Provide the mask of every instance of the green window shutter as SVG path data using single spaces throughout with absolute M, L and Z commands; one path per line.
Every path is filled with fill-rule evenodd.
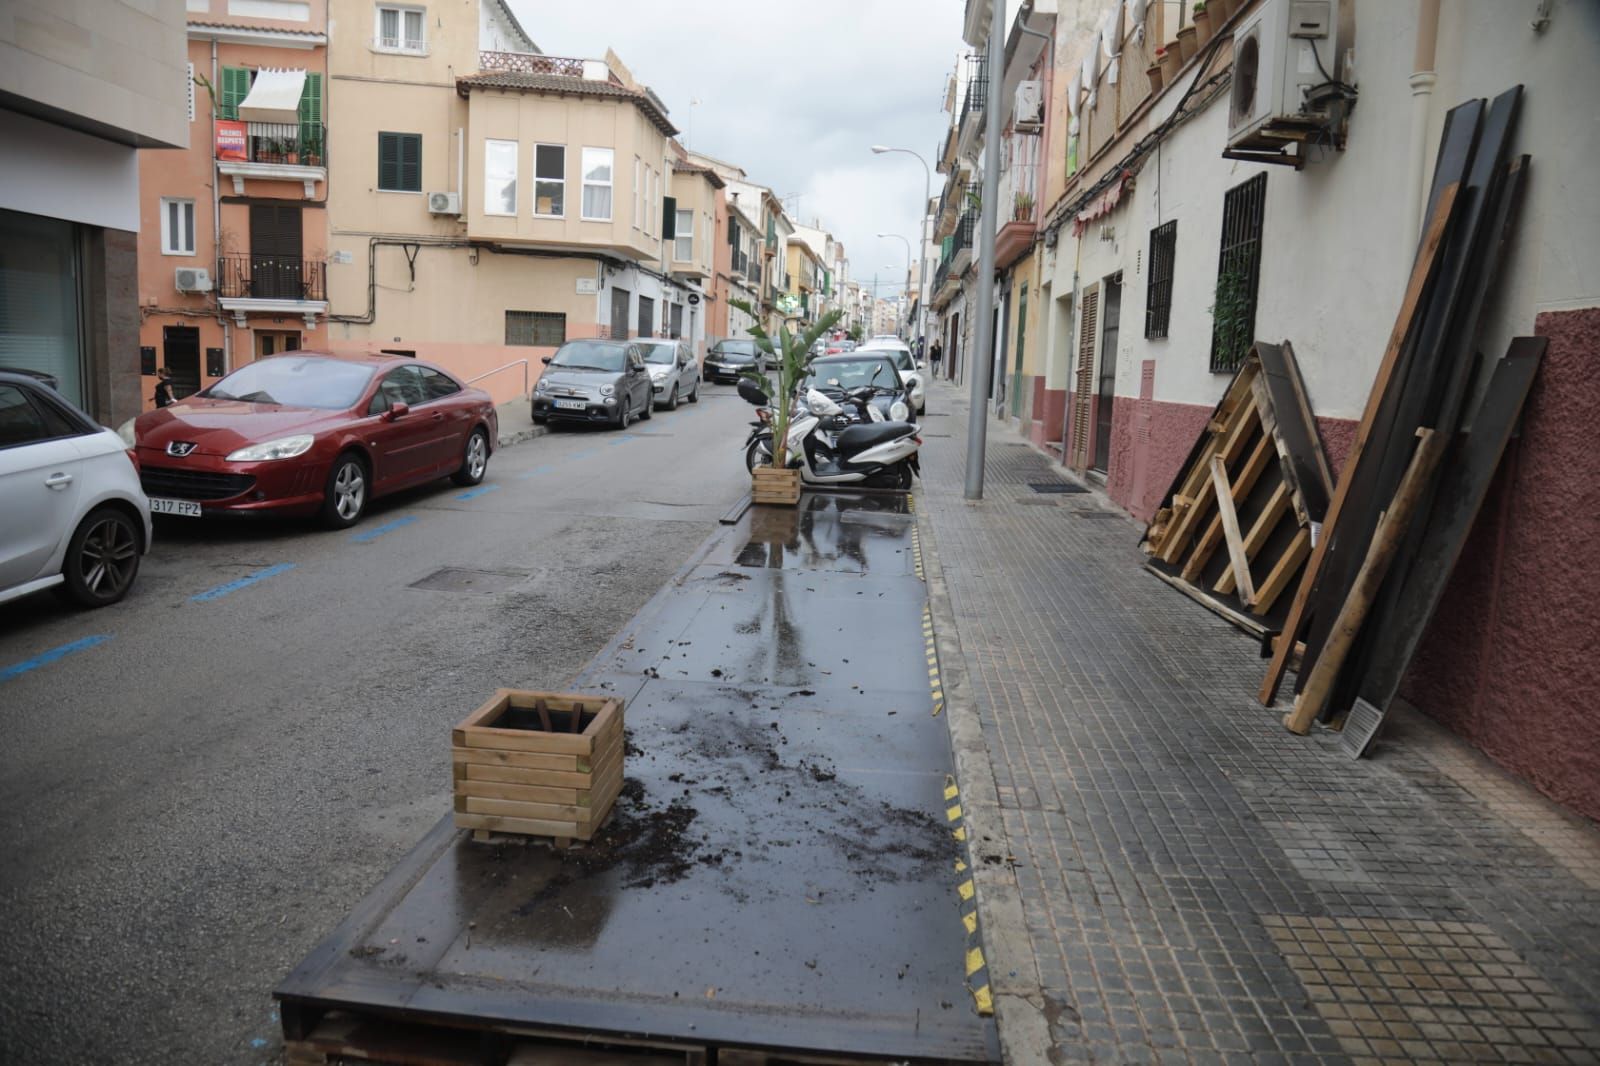
M 302 153 L 309 150 L 319 152 L 321 148 L 322 94 L 322 75 L 316 72 L 308 72 L 299 105 L 300 131 L 300 148 Z
M 382 190 L 392 190 L 400 188 L 399 135 L 388 133 L 379 133 L 378 188 Z
M 662 240 L 674 240 L 676 236 L 676 197 L 663 197 L 662 227 Z
M 222 88 L 219 118 L 236 121 L 238 105 L 249 92 L 251 78 L 251 72 L 245 68 L 223 67 L 222 72 Z
M 406 191 L 419 192 L 423 189 L 420 173 L 420 161 L 422 137 L 416 134 L 401 134 L 400 139 L 400 170 L 401 188 Z

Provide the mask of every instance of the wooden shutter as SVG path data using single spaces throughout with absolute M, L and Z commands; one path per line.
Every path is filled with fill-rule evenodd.
M 251 72 L 245 68 L 223 67 L 222 72 L 222 89 L 220 107 L 220 118 L 235 121 L 238 117 L 238 106 L 248 93 L 251 79 Z
M 1094 357 L 1099 305 L 1099 286 L 1092 286 L 1083 293 L 1081 300 L 1080 334 L 1077 371 L 1075 375 L 1071 442 L 1068 451 L 1073 466 L 1081 470 L 1087 466 L 1092 402 L 1095 390 Z
M 389 133 L 379 133 L 378 188 L 390 190 L 400 188 L 399 162 L 400 156 L 399 135 Z
M 676 239 L 676 197 L 663 197 L 662 240 L 667 241 Z
M 399 137 L 399 174 L 401 183 L 398 187 L 407 191 L 421 191 L 420 162 L 421 135 L 403 134 Z
M 299 106 L 300 132 L 300 149 L 302 153 L 308 150 L 320 152 L 321 145 L 322 95 L 322 78 L 320 73 L 308 71 Z

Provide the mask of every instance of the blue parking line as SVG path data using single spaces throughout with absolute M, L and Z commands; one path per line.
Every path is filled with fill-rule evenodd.
M 638 438 L 631 434 L 624 434 L 608 442 L 609 446 L 614 447 Z
M 540 465 L 523 473 L 517 477 L 520 480 L 525 480 L 543 474 L 551 472 L 554 468 L 552 465 Z
M 280 563 L 263 569 L 239 579 L 213 588 L 191 597 L 191 602 L 209 602 L 274 576 L 294 569 L 296 564 Z
M 469 500 L 477 497 L 489 492 L 497 490 L 500 486 L 496 483 L 490 483 L 464 492 L 457 495 L 457 500 Z
M 359 543 L 366 543 L 386 533 L 403 527 L 417 521 L 416 516 L 404 516 L 355 535 L 350 539 Z
M 20 663 L 0 669 L 0 682 L 4 682 L 56 661 L 70 654 L 96 646 L 110 639 L 110 635 L 96 635 L 83 638 L 47 651 Z

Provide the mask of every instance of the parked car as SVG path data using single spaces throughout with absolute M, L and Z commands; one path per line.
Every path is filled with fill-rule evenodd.
M 692 404 L 698 402 L 701 383 L 700 367 L 687 345 L 674 339 L 650 338 L 637 342 L 645 351 L 645 361 L 651 380 L 655 404 L 669 410 L 675 410 L 681 398 Z
M 150 547 L 152 531 L 149 507 L 132 459 L 118 434 L 100 426 L 33 375 L 0 371 L 0 603 L 56 586 L 80 604 L 95 607 L 113 604 L 125 596 L 137 576 L 141 557 Z
M 911 397 L 913 409 L 919 414 L 925 412 L 925 384 L 921 369 L 906 343 L 895 338 L 874 338 L 858 349 L 857 353 L 882 352 L 892 359 Z
M 59 379 L 53 374 L 46 372 L 23 367 L 0 366 L 0 373 L 10 373 L 28 376 L 48 386 L 55 391 L 60 389 Z
M 358 522 L 372 498 L 448 476 L 461 486 L 481 482 L 498 439 L 498 420 L 491 397 L 432 364 L 398 356 L 339 356 L 315 351 L 292 351 L 248 363 L 201 392 L 128 421 L 117 431 L 134 452 L 153 513 L 195 518 L 222 515 L 320 516 L 331 528 L 347 527 Z
M 534 423 L 561 422 L 609 423 L 623 429 L 630 425 L 635 416 L 646 420 L 653 414 L 653 390 L 641 343 L 615 340 L 578 340 L 565 343 L 553 356 L 543 359 L 547 366 L 535 388 L 531 412 Z
M 823 354 L 828 355 L 853 352 L 857 347 L 857 342 L 849 338 L 837 338 L 826 342 Z
M 751 369 L 764 370 L 765 360 L 756 342 L 748 339 L 724 339 L 712 345 L 704 362 L 703 371 L 707 381 L 719 383 L 736 384 L 740 379 L 742 373 Z
M 904 384 L 889 353 L 859 350 L 855 352 L 822 357 L 812 361 L 800 392 L 814 387 L 839 403 L 843 403 L 847 392 L 870 385 L 878 390 L 870 401 L 883 415 L 885 421 L 909 421 L 914 419 L 910 393 Z M 849 404 L 843 404 L 852 421 L 860 421 L 858 415 Z

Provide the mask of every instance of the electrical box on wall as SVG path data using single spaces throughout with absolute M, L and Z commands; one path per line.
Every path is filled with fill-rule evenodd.
M 1264 0 L 1239 26 L 1233 36 L 1234 69 L 1230 95 L 1226 157 L 1304 165 L 1306 145 L 1342 147 L 1344 122 L 1354 101 L 1354 90 L 1342 80 L 1334 0 Z

